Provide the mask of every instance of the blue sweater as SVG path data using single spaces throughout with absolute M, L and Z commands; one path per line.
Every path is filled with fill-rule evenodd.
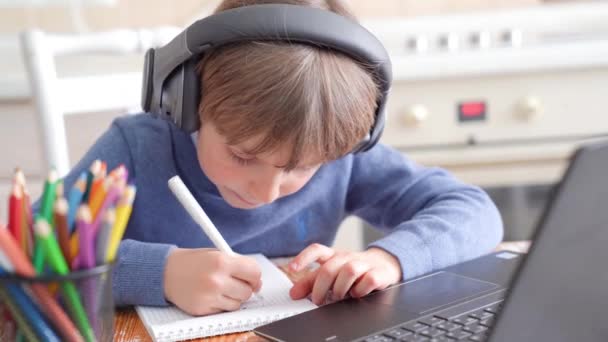
M 242 254 L 262 253 L 270 257 L 293 256 L 311 243 L 332 244 L 338 227 L 346 216 L 355 214 L 386 234 L 369 245 L 384 249 L 399 259 L 405 279 L 476 257 L 491 250 L 502 239 L 502 225 L 499 213 L 487 195 L 481 189 L 459 182 L 442 169 L 422 167 L 410 161 L 399 152 L 381 144 L 364 153 L 349 155 L 323 165 L 300 191 L 264 206 L 249 210 L 233 208 L 224 201 L 216 188 L 205 175 L 198 164 L 195 146 L 189 134 L 181 131 L 169 122 L 142 114 L 117 119 L 64 179 L 65 188 L 69 190 L 77 178 L 96 159 L 106 160 L 109 170 L 125 163 L 138 188 L 131 218 L 118 252 L 113 278 L 113 292 L 116 305 L 167 305 L 164 295 L 163 276 L 168 253 L 175 247 L 188 248 L 213 247 L 211 243 L 170 192 L 166 182 L 178 173 L 234 251 Z

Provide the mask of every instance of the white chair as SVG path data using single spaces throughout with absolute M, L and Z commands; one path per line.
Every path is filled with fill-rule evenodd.
M 117 30 L 97 33 L 75 34 L 51 34 L 36 30 L 24 31 L 20 36 L 23 54 L 30 85 L 32 97 L 36 109 L 38 125 L 42 134 L 45 163 L 44 175 L 53 166 L 62 177 L 69 171 L 70 166 L 64 118 L 67 115 L 114 110 L 128 111 L 140 107 L 141 81 L 141 71 L 97 75 L 91 76 L 57 78 L 56 57 L 60 56 L 80 54 L 102 54 L 125 55 L 145 52 L 148 48 L 163 45 L 179 33 L 180 29 L 173 27 L 163 27 L 149 30 Z

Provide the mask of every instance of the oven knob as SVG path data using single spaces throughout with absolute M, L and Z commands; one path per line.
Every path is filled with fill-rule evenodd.
M 503 44 L 509 47 L 517 48 L 522 46 L 522 31 L 519 29 L 510 29 L 505 31 L 501 34 L 500 39 L 502 43 Z
M 481 49 L 485 49 L 490 47 L 491 41 L 490 33 L 486 31 L 479 31 L 481 32 L 476 32 L 472 34 L 470 38 L 470 42 L 473 47 Z
M 404 119 L 405 123 L 409 126 L 417 126 L 421 124 L 428 119 L 429 114 L 429 110 L 426 106 L 419 104 L 410 106 L 405 112 Z
M 532 120 L 540 116 L 543 112 L 543 106 L 539 98 L 533 96 L 529 96 L 521 100 L 519 104 L 518 103 L 517 113 L 520 118 L 527 120 Z
M 407 40 L 406 44 L 406 48 L 409 52 L 416 53 L 423 53 L 427 51 L 429 46 L 428 40 L 425 36 L 419 35 L 420 36 L 411 37 Z
M 438 47 L 442 50 L 449 52 L 452 52 L 458 50 L 459 46 L 459 38 L 457 34 L 453 33 L 449 33 L 439 36 L 438 41 Z

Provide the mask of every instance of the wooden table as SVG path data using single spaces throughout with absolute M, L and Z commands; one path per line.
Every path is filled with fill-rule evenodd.
M 115 316 L 115 324 L 114 341 L 122 342 L 141 341 L 152 341 L 143 324 L 133 308 L 126 308 L 122 309 L 118 309 Z M 257 336 L 252 332 L 245 332 L 218 336 L 202 339 L 197 339 L 192 341 L 219 342 L 259 342 L 267 340 Z M 523 253 L 528 251 L 530 245 L 530 241 L 517 241 L 513 242 L 506 242 L 502 243 L 497 247 L 496 251 L 507 250 Z M 279 268 L 285 272 L 292 281 L 299 279 L 303 274 L 295 274 L 289 271 L 283 266 L 279 264 Z

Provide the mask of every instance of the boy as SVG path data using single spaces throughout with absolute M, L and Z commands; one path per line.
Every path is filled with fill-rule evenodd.
M 373 75 L 352 59 L 338 52 L 300 44 L 252 42 L 229 45 L 207 53 L 198 67 L 204 90 L 199 108 L 201 123 L 199 131 L 191 135 L 179 130 L 172 124 L 145 114 L 116 120 L 66 178 L 66 187 L 95 159 L 106 160 L 109 169 L 125 162 L 131 176 L 137 180 L 138 192 L 130 222 L 119 250 L 114 273 L 113 291 L 117 304 L 166 305 L 171 302 L 192 315 L 202 315 L 239 308 L 261 286 L 259 268 L 253 260 L 242 255 L 230 256 L 208 247 L 213 246 L 169 191 L 166 180 L 178 173 L 234 251 L 241 254 L 262 253 L 270 257 L 296 255 L 290 266 L 295 272 L 316 261 L 322 266 L 295 284 L 290 294 L 295 300 L 310 294 L 315 304 L 321 304 L 330 289 L 335 300 L 349 295 L 359 297 L 407 278 L 477 256 L 492 249 L 502 238 L 501 220 L 495 206 L 480 189 L 460 183 L 441 169 L 419 167 L 394 150 L 380 144 L 365 153 L 349 154 L 373 125 L 378 91 Z M 329 247 L 342 220 L 350 214 L 359 216 L 387 234 L 361 252 L 339 252 Z M 287 3 L 322 8 L 349 17 L 342 2 L 327 0 L 224 0 L 217 11 L 248 5 L 267 3 Z

